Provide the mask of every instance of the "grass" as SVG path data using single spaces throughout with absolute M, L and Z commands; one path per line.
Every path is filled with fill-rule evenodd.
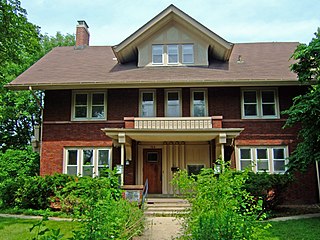
M 39 222 L 39 220 L 29 219 L 7 218 L 0 217 L 0 238 L 7 240 L 16 240 L 27 239 L 25 240 L 31 239 L 36 236 L 34 231 L 30 233 L 30 229 L 34 224 Z M 78 225 L 76 222 L 56 221 L 46 221 L 45 224 L 47 228 L 52 229 L 61 229 L 61 233 L 65 235 L 63 239 L 68 239 L 66 238 L 72 237 L 72 231 L 76 229 Z
M 309 219 L 291 220 L 279 222 L 271 222 L 272 227 L 268 229 L 269 234 L 266 238 L 266 239 L 273 240 L 312 240 L 319 239 L 320 233 L 320 218 L 311 218 Z

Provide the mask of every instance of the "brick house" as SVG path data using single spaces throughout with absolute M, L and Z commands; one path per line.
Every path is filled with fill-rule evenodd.
M 61 173 L 96 176 L 101 168 L 105 166 L 122 168 L 121 181 L 125 184 L 142 184 L 149 178 L 149 193 L 171 194 L 173 190 L 170 182 L 175 171 L 179 169 L 185 169 L 190 173 L 197 173 L 202 167 L 213 167 L 217 158 L 231 161 L 232 167 L 242 170 L 254 161 L 253 171 L 267 171 L 271 173 L 283 173 L 286 169 L 287 158 L 294 149 L 297 142 L 297 129 L 281 129 L 287 119 L 280 112 L 292 106 L 292 98 L 303 90 L 299 85 L 296 75 L 289 70 L 290 58 L 298 43 L 284 42 L 246 43 L 234 44 L 225 40 L 171 4 L 164 10 L 118 45 L 114 46 L 89 46 L 89 35 L 88 26 L 85 21 L 78 21 L 75 47 L 56 47 L 7 86 L 12 89 L 45 90 L 43 118 L 41 130 L 41 175 Z M 305 174 L 297 174 L 297 180 L 288 193 L 289 198 L 297 203 L 313 203 L 318 201 L 317 179 L 315 166 Z

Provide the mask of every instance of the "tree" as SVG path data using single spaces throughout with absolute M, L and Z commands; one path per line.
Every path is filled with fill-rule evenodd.
M 297 147 L 291 156 L 289 166 L 291 170 L 306 170 L 310 163 L 316 161 L 320 161 L 320 29 L 319 27 L 314 37 L 309 44 L 300 44 L 295 51 L 292 57 L 296 62 L 291 66 L 291 70 L 297 74 L 299 81 L 303 84 L 309 84 L 307 92 L 294 98 L 294 103 L 290 108 L 282 113 L 288 114 L 288 118 L 285 127 L 290 127 L 296 124 L 301 124 L 301 129 L 299 133 L 300 142 L 298 143 Z
M 41 118 L 40 108 L 36 100 L 30 91 L 10 91 L 3 86 L 14 79 L 54 47 L 59 46 L 75 45 L 74 35 L 68 34 L 65 36 L 58 32 L 55 37 L 40 34 L 40 28 L 27 20 L 27 11 L 21 7 L 20 1 L 16 0 L 0 0 L 0 61 L 0 134 L 0 152 L 10 148 L 23 149 L 29 144 L 32 134 L 34 126 L 40 124 Z M 41 98 L 42 92 L 35 92 Z

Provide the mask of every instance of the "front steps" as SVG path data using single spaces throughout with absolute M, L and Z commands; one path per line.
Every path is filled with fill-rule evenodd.
M 149 197 L 146 199 L 145 208 L 145 215 L 148 216 L 173 216 L 186 213 L 190 207 L 190 205 L 187 200 L 182 199 L 178 198 L 168 197 Z

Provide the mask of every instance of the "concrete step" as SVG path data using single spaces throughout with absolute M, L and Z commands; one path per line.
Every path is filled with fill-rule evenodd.
M 182 199 L 178 198 L 169 198 L 167 197 L 163 198 L 157 197 L 153 197 L 151 198 L 147 198 L 145 206 L 145 215 L 151 216 L 149 215 L 166 216 L 171 216 L 180 214 L 184 214 L 189 210 L 190 206 L 190 205 L 187 200 Z

